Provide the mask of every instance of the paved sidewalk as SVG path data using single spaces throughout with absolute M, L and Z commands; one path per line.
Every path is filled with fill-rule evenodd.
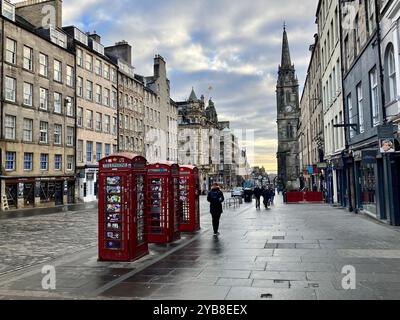
M 134 263 L 106 263 L 97 261 L 97 250 L 93 247 L 64 255 L 51 262 L 56 266 L 57 278 L 57 290 L 50 292 L 41 290 L 41 276 L 38 266 L 20 271 L 14 271 L 0 278 L 0 297 L 25 299 L 29 298 L 62 299 L 82 298 L 99 299 L 165 299 L 226 300 L 285 299 L 400 299 L 400 231 L 367 218 L 323 205 L 285 205 L 279 202 L 270 210 L 255 211 L 253 204 L 244 204 L 239 209 L 225 211 L 221 223 L 221 237 L 213 238 L 211 230 L 211 220 L 203 200 L 202 232 L 195 235 L 186 235 L 184 239 L 169 246 L 152 246 L 152 255 Z M 352 265 L 356 270 L 356 290 L 345 291 L 342 286 L 342 267 Z

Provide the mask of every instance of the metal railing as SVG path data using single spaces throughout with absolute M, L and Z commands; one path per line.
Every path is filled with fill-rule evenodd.
M 240 197 L 234 197 L 232 198 L 226 199 L 224 203 L 224 209 L 229 209 L 233 207 L 235 209 L 239 207 L 243 203 L 243 199 Z

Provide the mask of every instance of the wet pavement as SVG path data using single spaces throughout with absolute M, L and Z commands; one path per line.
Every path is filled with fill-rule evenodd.
M 324 205 L 287 205 L 280 203 L 280 198 L 271 210 L 256 211 L 251 204 L 244 204 L 235 209 L 227 209 L 222 218 L 219 239 L 212 236 L 210 216 L 207 212 L 207 204 L 202 197 L 202 231 L 195 234 L 184 234 L 182 239 L 174 244 L 161 246 L 151 245 L 150 255 L 134 263 L 110 263 L 97 261 L 97 218 L 95 210 L 82 211 L 0 221 L 0 251 L 3 269 L 0 273 L 0 296 L 4 299 L 32 299 L 96 299 L 209 300 L 316 299 L 400 299 L 400 231 L 360 215 L 356 215 Z M 41 286 L 41 259 L 47 259 L 44 264 L 53 264 L 56 269 L 57 288 L 53 291 L 44 291 Z M 356 272 L 356 290 L 345 290 L 342 285 L 342 268 L 349 265 L 354 267 Z M 30 258 L 35 260 L 36 265 L 19 270 L 17 268 L 29 263 Z M 48 234 L 49 229 L 56 229 Z M 42 230 L 35 230 L 41 226 Z

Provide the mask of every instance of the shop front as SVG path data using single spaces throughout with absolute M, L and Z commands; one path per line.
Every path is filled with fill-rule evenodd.
M 85 202 L 90 202 L 97 201 L 98 197 L 98 167 L 88 167 L 79 170 L 79 197 L 80 201 Z
M 75 177 L 71 176 L 63 176 L 61 177 L 46 177 L 12 178 L 4 179 L 5 193 L 8 203 L 10 209 L 16 209 L 40 207 L 50 207 L 74 203 L 75 198 L 68 195 L 74 195 L 75 191 Z

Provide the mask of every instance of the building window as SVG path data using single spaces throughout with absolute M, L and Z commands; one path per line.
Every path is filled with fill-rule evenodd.
M 387 90 L 388 94 L 387 95 L 387 103 L 389 103 L 393 102 L 396 98 L 397 89 L 396 76 L 396 69 L 395 62 L 394 49 L 392 44 L 390 44 L 387 49 L 386 55 L 385 58 L 385 63 Z
M 49 155 L 47 154 L 42 154 L 44 153 L 40 154 L 40 170 L 48 170 L 48 165 Z
M 33 49 L 29 47 L 25 46 L 24 47 L 23 56 L 24 54 L 23 61 L 23 68 L 30 71 L 33 71 Z
M 67 158 L 67 170 L 69 171 L 73 171 L 75 166 L 74 163 L 74 156 L 72 156 L 68 155 Z
M 48 56 L 44 54 L 40 53 L 39 58 L 39 63 L 40 65 L 39 70 L 39 74 L 43 76 L 48 77 Z
M 24 170 L 27 171 L 32 171 L 33 169 L 33 153 L 24 153 Z
M 77 96 L 82 97 L 83 97 L 83 78 L 81 77 L 77 77 Z
M 61 145 L 62 141 L 62 125 L 56 124 L 55 123 L 54 130 L 54 144 L 59 145 Z
M 87 99 L 92 101 L 93 99 L 93 82 L 89 81 L 87 81 L 87 86 L 86 91 L 87 89 L 87 96 L 86 94 Z
M 96 160 L 99 161 L 100 161 L 100 160 L 102 157 L 102 143 L 96 143 Z
M 83 162 L 83 140 L 78 140 L 77 151 L 77 156 L 78 162 Z
M 40 88 L 40 109 L 43 110 L 48 110 L 48 90 L 43 88 Z
M 48 123 L 46 122 L 41 121 L 40 124 L 40 143 L 48 143 Z
M 87 162 L 92 162 L 93 143 L 94 142 L 88 141 L 87 140 L 86 147 L 86 158 Z
M 5 169 L 8 171 L 14 171 L 16 167 L 16 162 L 15 164 L 16 158 L 16 153 L 14 152 L 6 152 L 6 154 Z
M 105 115 L 104 118 L 104 132 L 109 133 L 110 133 L 110 117 L 109 115 Z
M 115 134 L 113 135 L 117 134 L 117 122 L 118 122 L 116 117 L 113 117 L 113 123 L 112 134 Z
M 77 126 L 79 127 L 83 127 L 83 120 L 84 122 L 83 115 L 83 108 L 79 107 L 77 109 Z
M 118 92 L 114 91 L 112 93 L 112 106 L 115 110 L 117 107 L 117 103 L 118 99 L 117 97 L 117 93 Z
M 57 172 L 58 171 L 62 170 L 62 155 L 55 155 L 54 168 Z
M 111 156 L 110 155 L 111 149 L 111 145 L 109 144 L 105 144 L 105 157 Z
M 95 71 L 96 75 L 102 76 L 102 62 L 98 59 L 96 59 Z
M 89 110 L 85 111 L 87 112 L 87 128 L 92 129 L 93 129 L 93 111 Z
M 31 119 L 24 118 L 23 123 L 23 141 L 26 142 L 32 142 L 33 140 L 33 120 Z
M 74 71 L 73 67 L 69 66 L 67 66 L 67 71 L 66 80 L 67 86 L 73 87 L 74 85 Z
M 117 73 L 115 69 L 112 69 L 112 81 L 115 85 L 117 82 Z
M 377 126 L 378 125 L 380 121 L 379 116 L 380 118 L 380 105 L 379 101 L 378 84 L 378 78 L 376 66 L 370 73 L 370 84 L 371 96 L 372 116 L 372 120 L 373 126 Z
M 128 130 L 129 128 L 129 118 L 126 114 L 125 116 L 125 119 L 124 124 L 125 130 Z
M 67 97 L 66 100 L 66 106 L 67 116 L 73 117 L 75 116 L 74 103 L 74 98 L 72 97 Z
M 25 106 L 32 106 L 33 104 L 33 85 L 29 83 L 24 82 L 24 86 L 23 90 L 24 94 L 23 103 Z
M 110 80 L 110 66 L 106 64 L 104 64 L 104 78 L 108 80 Z
M 59 60 L 54 60 L 54 80 L 58 82 L 62 82 L 62 62 L 58 61 Z
M 62 112 L 62 95 L 59 93 L 55 92 L 54 95 L 54 112 L 57 113 L 61 114 Z
M 354 117 L 355 116 L 353 110 L 352 99 L 351 94 L 347 96 L 347 104 L 349 120 L 349 124 L 355 124 Z M 350 132 L 350 138 L 353 138 L 355 134 L 355 132 L 353 128 L 351 126 L 349 130 Z
M 362 84 L 360 83 L 357 87 L 357 99 L 358 107 L 357 105 L 358 111 L 358 115 L 359 131 L 360 133 L 364 133 L 365 132 L 364 119 L 363 100 Z
M 102 87 L 100 85 L 96 85 L 96 103 L 101 104 L 102 102 Z
M 106 88 L 104 90 L 104 105 L 109 106 L 110 106 L 110 90 Z
M 13 64 L 16 64 L 16 54 L 17 44 L 14 40 L 7 38 L 6 41 L 6 62 Z
M 102 114 L 100 113 L 96 113 L 96 131 L 102 131 Z
M 93 56 L 92 56 L 88 54 L 86 54 L 86 69 L 90 71 L 93 71 Z
M 0 13 L 10 20 L 15 21 L 15 5 L 7 2 L 5 1 L 1 1 L 1 11 Z
M 83 67 L 83 51 L 81 49 L 77 49 L 77 65 L 81 67 Z
M 67 146 L 72 147 L 75 145 L 75 128 L 73 127 L 68 126 L 67 129 Z
M 5 118 L 5 139 L 10 140 L 15 140 L 16 138 L 16 117 L 14 116 L 6 115 Z
M 12 102 L 16 102 L 16 79 L 5 76 L 5 96 L 6 100 Z

